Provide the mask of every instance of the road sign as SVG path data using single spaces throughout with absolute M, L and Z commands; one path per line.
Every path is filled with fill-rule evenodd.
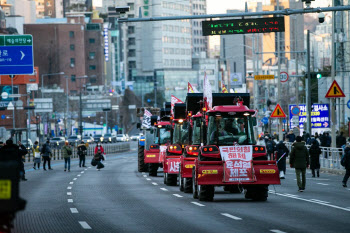
M 261 122 L 266 125 L 267 123 L 268 125 L 268 119 L 269 118 L 266 117 L 262 118 Z
M 5 119 L 6 117 L 6 115 L 1 115 L 1 119 Z
M 347 107 L 350 109 L 350 99 L 347 103 Z
M 281 72 L 280 75 L 280 80 L 281 82 L 285 82 L 288 81 L 289 77 L 288 73 L 284 72 Z
M 7 110 L 14 110 L 14 106 L 12 102 L 10 102 L 7 107 Z
M 255 75 L 254 78 L 256 80 L 265 80 L 274 79 L 275 78 L 274 75 Z
M 286 116 L 286 115 L 279 104 L 277 104 L 276 107 L 272 113 L 270 117 L 273 118 L 285 118 Z
M 334 80 L 325 97 L 328 98 L 334 98 L 345 97 L 345 94 L 344 93 L 336 81 L 337 80 Z
M 291 110 L 292 115 L 297 116 L 299 116 L 300 112 L 300 108 L 298 106 L 294 106 Z
M 33 42 L 32 35 L 2 35 L 0 38 L 0 49 L 1 53 L 0 64 L 0 75 L 7 75 L 28 74 L 34 74 Z
M 10 95 L 6 92 L 2 92 L 1 96 L 3 100 L 4 99 L 7 99 L 9 96 Z
M 13 98 L 17 98 L 21 97 L 21 94 L 11 94 L 9 95 L 8 96 L 8 97 Z
M 327 128 L 329 127 L 330 121 L 330 111 L 329 104 L 313 104 L 311 107 L 311 127 L 312 129 L 321 128 Z M 297 107 L 301 110 L 298 116 L 294 116 L 292 113 L 292 109 L 297 106 L 295 105 L 289 105 L 289 118 L 291 123 L 290 127 L 291 129 L 296 126 L 300 126 L 300 129 L 304 129 L 304 125 L 307 120 L 307 112 L 306 105 L 301 104 Z M 293 119 L 294 117 L 298 118 L 298 122 L 294 122 Z M 326 124 L 328 127 L 325 127 Z

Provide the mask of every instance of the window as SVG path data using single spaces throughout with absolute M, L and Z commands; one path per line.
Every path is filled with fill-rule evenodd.
M 94 59 L 95 57 L 95 52 L 89 52 L 89 59 Z
M 133 11 L 134 9 L 134 3 L 130 3 L 126 4 L 130 7 L 130 11 Z
M 129 61 L 129 68 L 132 69 L 132 68 L 136 68 L 136 62 L 134 61 Z
M 69 37 L 72 38 L 74 38 L 74 31 L 70 31 L 69 33 Z
M 76 75 L 71 75 L 71 82 L 75 82 L 76 80 Z
M 128 34 L 132 34 L 135 33 L 135 27 L 133 26 L 128 26 Z
M 128 56 L 131 57 L 135 57 L 136 55 L 136 50 L 134 49 L 130 49 L 128 52 Z
M 89 43 L 91 44 L 95 43 L 95 39 L 93 38 L 89 38 Z
M 49 0 L 47 3 L 47 6 L 51 6 L 51 2 Z
M 129 38 L 128 41 L 128 45 L 135 45 L 136 43 L 136 42 L 135 38 Z
M 97 83 L 97 79 L 95 78 L 90 78 L 90 83 Z
M 70 45 L 70 50 L 73 51 L 75 50 L 75 45 L 73 44 Z
M 48 12 L 48 15 L 52 15 L 52 11 L 50 9 Z
M 70 61 L 70 66 L 73 67 L 75 66 L 75 58 L 71 58 Z
M 94 65 L 90 65 L 89 68 L 89 70 L 96 70 L 96 66 Z

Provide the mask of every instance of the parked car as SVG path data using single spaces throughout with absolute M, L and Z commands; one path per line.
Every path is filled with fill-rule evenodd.
M 33 149 L 33 141 L 32 143 L 31 139 L 26 140 L 22 141 L 22 143 L 26 148 L 27 150 L 31 150 L 32 147 Z
M 103 135 L 101 134 L 97 134 L 92 138 L 94 138 L 94 142 L 96 143 L 105 141 L 104 140 Z
M 55 137 L 51 139 L 50 142 L 50 146 L 53 148 L 60 148 L 64 145 L 66 140 L 65 139 L 64 137 Z
M 127 140 L 126 136 L 124 135 L 126 134 L 118 134 L 117 137 L 117 141 L 120 142 L 126 142 Z
M 126 141 L 130 141 L 130 138 L 128 134 L 124 134 L 126 138 Z
M 81 136 L 79 135 L 73 135 L 69 136 L 67 140 L 69 144 L 70 145 L 77 146 L 78 144 L 81 140 Z
M 103 142 L 108 143 L 113 143 L 117 142 L 116 136 L 112 134 L 108 133 L 109 134 L 104 134 L 103 138 L 104 138 Z
M 81 139 L 86 143 L 90 143 L 88 144 L 94 143 L 94 138 L 90 136 L 85 136 Z
M 132 135 L 130 138 L 131 140 L 136 141 L 140 139 L 140 135 L 138 134 L 134 134 L 136 135 Z

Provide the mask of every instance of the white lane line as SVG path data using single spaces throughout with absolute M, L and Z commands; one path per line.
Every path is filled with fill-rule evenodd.
M 206 206 L 197 202 L 191 202 L 191 203 L 196 205 L 199 206 Z
M 84 171 L 81 171 L 81 173 L 84 173 Z
M 302 198 L 298 197 L 291 196 L 280 193 L 277 193 L 273 191 L 270 193 L 277 195 L 291 198 L 299 200 L 313 203 L 326 206 L 331 207 L 337 209 L 344 210 L 350 212 L 350 209 L 345 208 L 343 207 L 337 206 L 330 204 L 322 202 L 319 202 L 315 201 Z
M 157 183 L 153 182 L 151 183 L 154 185 L 159 185 Z
M 221 215 L 222 215 L 235 220 L 242 220 L 242 218 L 237 217 L 227 213 L 221 213 Z
M 326 186 L 330 184 L 318 183 L 317 184 Z
M 90 168 L 92 167 L 87 167 Z
M 349 190 L 350 192 L 350 189 L 346 189 Z
M 76 176 L 80 177 L 82 175 L 79 174 Z
M 331 203 L 329 202 L 328 202 L 316 199 L 309 199 L 316 202 L 325 203 Z
M 77 178 L 72 179 L 75 180 L 77 180 Z
M 83 169 L 86 171 L 88 169 Z
M 146 178 L 146 180 L 150 181 L 151 179 L 150 178 Z
M 164 191 L 169 191 L 165 188 L 159 188 Z
M 73 199 L 67 199 L 68 203 L 73 203 Z
M 143 177 L 147 177 L 147 175 L 143 175 Z
M 75 208 L 71 208 L 70 207 L 71 213 L 78 213 L 78 210 Z
M 273 229 L 269 231 L 272 231 L 270 232 L 279 233 L 286 233 L 286 232 L 275 229 Z
M 70 186 L 68 186 L 67 189 L 72 189 L 72 187 Z
M 142 172 L 143 176 L 145 173 L 146 172 Z
M 184 197 L 178 194 L 173 194 L 174 196 L 179 197 Z
M 93 229 L 86 223 L 88 222 L 83 221 L 79 221 L 79 223 L 82 227 L 84 229 Z
M 74 184 L 74 182 L 70 182 L 69 184 Z
M 67 195 L 72 195 L 72 192 L 67 192 Z
M 298 197 L 298 195 L 296 195 L 285 193 L 284 195 L 291 197 Z

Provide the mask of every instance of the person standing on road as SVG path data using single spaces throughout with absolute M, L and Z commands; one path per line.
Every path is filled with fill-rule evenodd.
M 11 161 L 15 161 L 18 163 L 20 175 L 22 175 L 21 172 L 21 167 L 23 164 L 22 157 L 22 153 L 20 150 L 18 145 L 14 144 L 12 139 L 8 139 L 6 142 L 6 143 L 0 150 L 0 162 Z M 21 177 L 22 179 L 23 181 L 23 177 Z
M 77 148 L 77 152 L 79 157 L 79 167 L 86 167 L 85 165 L 85 161 L 87 153 L 87 149 L 86 145 L 85 145 L 83 140 L 82 139 L 81 144 L 79 144 Z
M 306 180 L 306 170 L 309 166 L 309 154 L 304 142 L 302 142 L 302 138 L 301 136 L 297 136 L 296 138 L 296 142 L 294 143 L 293 144 L 292 150 L 290 156 L 290 167 L 295 169 L 297 181 L 297 184 L 299 188 L 298 192 L 302 192 L 305 190 Z
M 342 148 L 342 146 L 346 144 L 346 138 L 343 136 L 344 132 L 340 132 L 340 136 L 339 134 L 336 138 L 336 144 L 337 148 Z
M 309 150 L 310 158 L 310 168 L 312 171 L 312 177 L 315 177 L 315 169 L 317 173 L 317 177 L 319 177 L 320 164 L 320 160 L 319 157 L 321 153 L 321 150 L 319 146 L 317 141 L 315 140 L 311 142 L 313 143 L 312 144 Z
M 289 142 L 293 143 L 295 140 L 295 133 L 294 135 L 293 131 L 291 131 L 286 135 L 286 139 L 288 139 L 288 143 Z
M 274 140 L 273 142 L 271 135 L 266 142 L 266 147 L 268 159 L 272 159 L 273 157 L 273 156 L 275 149 L 276 144 Z
M 50 159 L 51 153 L 50 141 L 48 139 L 45 144 L 42 146 L 41 153 L 44 161 L 43 164 L 43 168 L 46 172 L 46 161 L 48 164 L 48 169 L 50 170 L 54 170 L 51 167 L 51 162 L 50 164 L 51 157 Z
M 283 141 L 280 141 L 276 146 L 277 157 L 279 173 L 280 177 L 280 179 L 285 179 L 286 169 L 286 157 L 288 156 L 289 152 L 288 148 L 286 146 Z
M 27 181 L 27 179 L 25 177 L 25 172 L 24 165 L 25 159 L 25 155 L 28 154 L 28 150 L 26 148 L 21 142 L 22 141 L 18 141 L 19 150 L 22 158 L 21 159 L 20 170 L 21 178 L 23 181 Z
M 67 163 L 68 165 L 68 172 L 70 172 L 70 164 L 71 160 L 72 150 L 68 142 L 66 141 L 64 146 L 62 148 L 62 157 L 63 155 L 65 166 L 64 164 L 64 169 L 65 173 L 67 169 Z
M 348 141 L 347 145 L 344 150 L 344 155 L 345 159 L 344 164 L 341 164 L 345 167 L 346 171 L 346 172 L 343 179 L 342 183 L 343 187 L 347 187 L 347 182 L 350 176 L 350 144 Z
M 36 167 L 35 167 L 37 164 L 37 168 L 40 169 L 41 158 L 40 149 L 38 141 L 35 141 L 32 149 L 33 152 L 34 162 L 33 168 L 36 170 Z

